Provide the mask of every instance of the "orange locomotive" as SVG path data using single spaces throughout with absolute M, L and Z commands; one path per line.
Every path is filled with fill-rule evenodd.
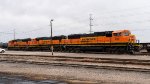
M 78 52 L 95 51 L 101 52 L 122 53 L 134 53 L 134 51 L 138 51 L 139 45 L 136 41 L 135 35 L 132 35 L 130 31 L 128 30 L 120 30 L 116 31 L 112 31 L 96 32 L 89 34 L 74 34 L 66 36 L 62 35 L 63 36 L 54 36 L 53 38 L 47 37 L 43 37 L 32 39 L 21 39 L 9 41 L 8 45 L 8 49 L 13 50 L 50 50 L 50 48 L 53 44 L 55 52 L 56 51 L 61 51 L 74 52 Z

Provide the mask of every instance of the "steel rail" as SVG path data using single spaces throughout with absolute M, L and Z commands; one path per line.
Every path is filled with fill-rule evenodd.
M 5 58 L 6 59 L 21 59 L 19 60 L 23 59 L 21 60 L 30 59 L 34 59 L 32 60 L 37 59 L 39 59 L 51 61 L 67 61 L 82 62 L 97 63 L 104 63 L 119 64 L 126 64 L 141 65 L 150 65 L 150 60 L 133 59 L 129 59 L 113 58 L 106 58 L 90 57 L 79 57 L 63 56 L 53 56 L 37 55 L 18 55 L 12 54 L 14 55 L 8 54 L 1 54 L 0 56 L 0 60 Z
M 105 66 L 91 65 L 77 64 L 62 63 L 54 63 L 44 62 L 30 61 L 18 61 L 10 60 L 12 61 L 8 60 L 10 61 L 6 60 L 1 61 L 3 60 L 0 61 L 0 62 L 15 63 L 22 63 L 27 64 L 42 65 L 47 65 L 56 66 L 71 67 L 85 68 L 96 69 L 101 69 L 114 70 L 127 71 L 142 72 L 146 72 L 150 73 L 150 69 L 142 68 L 138 68 L 128 67 L 124 67 L 110 66 Z

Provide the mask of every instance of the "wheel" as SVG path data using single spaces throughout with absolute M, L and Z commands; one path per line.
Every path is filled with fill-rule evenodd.
M 150 54 L 150 49 L 148 49 L 147 50 Z
M 1 53 L 4 53 L 6 51 L 2 50 Z
M 130 55 L 134 55 L 135 53 L 133 50 L 129 52 Z

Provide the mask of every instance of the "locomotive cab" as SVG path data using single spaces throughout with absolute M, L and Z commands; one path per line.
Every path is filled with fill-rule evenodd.
M 129 30 L 121 30 L 117 31 L 114 31 L 113 33 L 113 37 L 112 42 L 118 43 L 116 42 L 129 43 L 134 43 L 135 41 L 136 40 L 134 34 L 133 36 Z

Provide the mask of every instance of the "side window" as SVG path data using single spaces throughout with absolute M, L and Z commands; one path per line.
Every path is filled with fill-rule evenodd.
M 119 35 L 117 36 L 121 36 L 121 32 L 117 34 Z
M 117 36 L 117 33 L 114 33 L 114 36 Z
M 119 33 L 115 33 L 112 35 L 117 36 L 121 36 L 121 32 Z
M 129 36 L 129 32 L 124 32 L 124 36 Z

